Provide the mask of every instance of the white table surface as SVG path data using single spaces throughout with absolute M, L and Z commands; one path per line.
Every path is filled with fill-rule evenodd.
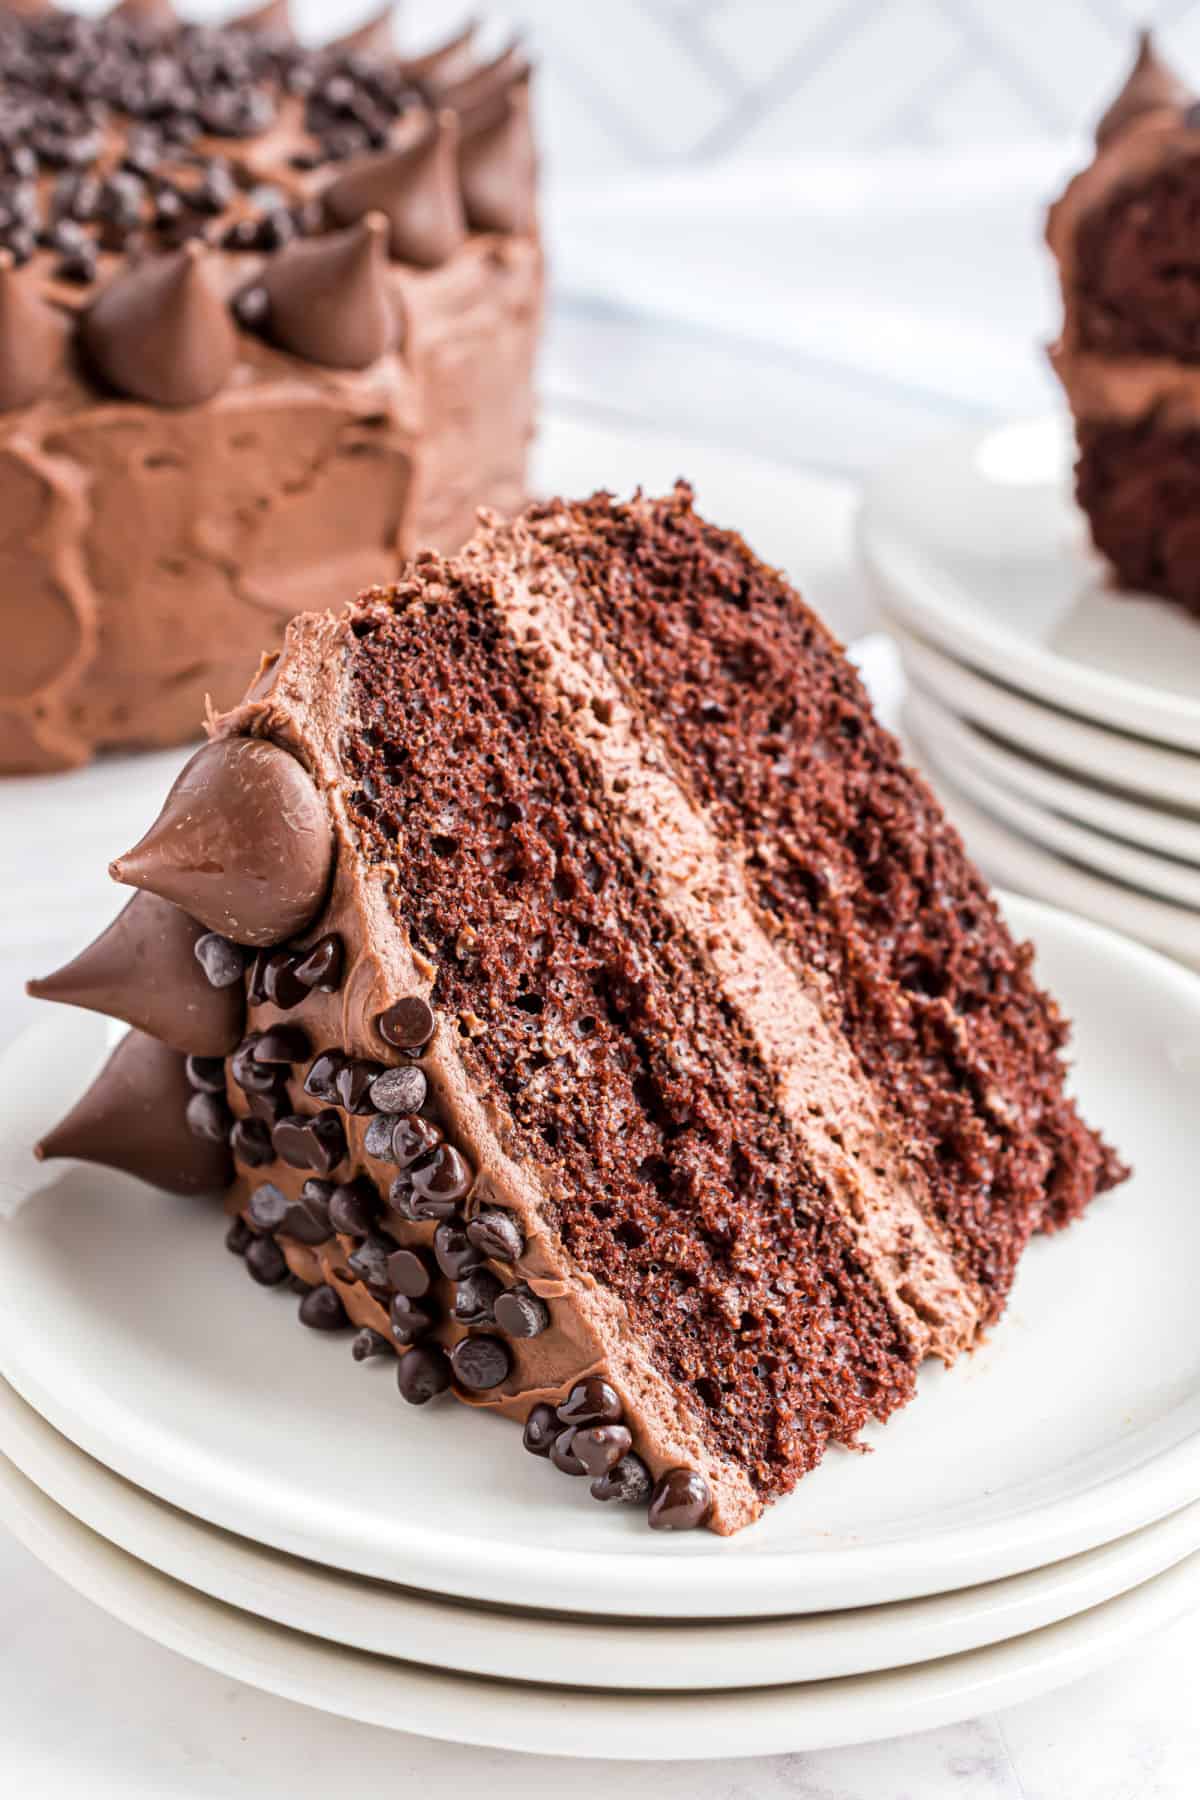
M 44 1800 L 310 1799 L 346 1791 L 403 1795 L 431 1790 L 527 1800 L 569 1792 L 583 1800 L 784 1800 L 1192 1800 L 1200 1789 L 1199 1617 L 1181 1624 L 1099 1676 L 1000 1714 L 885 1744 L 755 1761 L 643 1765 L 552 1760 L 447 1746 L 334 1720 L 211 1674 L 142 1639 L 69 1591 L 14 1542 L 0 1536 L 0 1794 Z M 977 258 L 981 321 L 1005 349 L 996 368 L 983 335 L 946 371 L 921 365 L 928 348 L 892 317 L 894 376 L 823 340 L 830 318 L 786 322 L 748 342 L 700 302 L 669 329 L 621 289 L 597 296 L 594 268 L 564 239 L 559 261 L 563 298 L 552 317 L 542 372 L 546 391 L 586 416 L 641 422 L 803 464 L 856 474 L 946 424 L 1044 404 L 1047 390 L 1036 345 L 1045 307 L 1040 272 L 1022 266 L 1006 295 L 1007 335 L 982 247 Z M 997 200 L 982 244 L 1029 242 L 1040 173 L 1034 168 Z M 850 636 L 870 623 L 867 598 L 849 593 L 840 629 Z M 874 266 L 887 268 L 887 244 L 874 242 Z

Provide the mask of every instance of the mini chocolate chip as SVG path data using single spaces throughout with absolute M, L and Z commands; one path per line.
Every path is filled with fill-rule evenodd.
M 318 1055 L 312 1063 L 305 1078 L 304 1089 L 306 1094 L 328 1104 L 336 1104 L 339 1098 L 336 1082 L 337 1076 L 346 1060 L 344 1053 L 339 1050 L 328 1050 Z
M 363 1327 L 358 1333 L 352 1343 L 351 1352 L 355 1361 L 360 1362 L 389 1353 L 390 1348 L 388 1341 L 383 1335 L 369 1327 Z
M 385 1114 L 376 1114 L 370 1121 L 366 1129 L 363 1142 L 364 1153 L 376 1160 L 386 1162 L 394 1161 L 392 1146 L 392 1141 L 395 1119 Z
M 562 1423 L 574 1425 L 616 1423 L 620 1421 L 622 1414 L 621 1402 L 616 1392 L 608 1382 L 597 1376 L 589 1376 L 572 1388 L 566 1399 L 558 1408 L 558 1416 Z
M 374 1289 L 388 1290 L 390 1286 L 388 1276 L 388 1262 L 392 1247 L 390 1241 L 378 1236 L 369 1236 L 347 1258 L 349 1269 L 357 1280 Z
M 427 1097 L 427 1080 L 422 1070 L 415 1066 L 388 1069 L 376 1076 L 371 1086 L 371 1098 L 377 1110 L 389 1114 L 417 1113 Z
M 391 1119 L 390 1160 L 403 1169 L 408 1169 L 442 1145 L 442 1133 L 434 1122 L 418 1115 L 407 1115 Z
M 397 1384 L 402 1397 L 410 1404 L 422 1405 L 448 1389 L 451 1384 L 451 1364 L 442 1348 L 435 1344 L 420 1343 L 406 1351 L 398 1360 Z
M 271 1128 L 289 1112 L 291 1103 L 286 1090 L 286 1085 L 281 1082 L 277 1087 L 262 1093 L 250 1092 L 246 1096 L 251 1114 Z M 275 1153 L 272 1149 L 272 1160 Z
M 582 1477 L 588 1473 L 586 1467 L 574 1454 L 573 1448 L 576 1431 L 574 1426 L 559 1431 L 550 1448 L 549 1458 L 553 1466 L 565 1474 L 575 1477 Z
M 243 1039 L 231 1058 L 230 1069 L 236 1083 L 247 1093 L 271 1094 L 278 1091 L 284 1078 L 282 1071 L 277 1065 L 261 1063 L 257 1060 L 255 1053 L 262 1034 L 255 1032 Z
M 210 1093 L 225 1094 L 225 1067 L 223 1058 L 190 1055 L 186 1058 L 185 1069 L 188 1082 L 195 1089 Z
M 373 1113 L 375 1109 L 371 1095 L 372 1084 L 380 1069 L 380 1064 L 360 1059 L 347 1058 L 342 1064 L 334 1078 L 339 1102 L 345 1110 L 352 1114 L 361 1115 Z
M 453 1217 L 438 1224 L 433 1241 L 434 1254 L 441 1272 L 448 1280 L 459 1281 L 470 1272 L 483 1267 L 485 1260 L 483 1252 L 471 1243 L 461 1220 Z
M 627 1428 L 619 1423 L 599 1426 L 584 1426 L 575 1428 L 571 1454 L 583 1465 L 589 1475 L 598 1478 L 616 1465 L 632 1448 L 632 1437 Z
M 709 1487 L 703 1476 L 692 1469 L 678 1467 L 667 1471 L 654 1485 L 647 1522 L 653 1529 L 670 1531 L 689 1530 L 702 1526 L 711 1515 L 712 1503 Z
M 428 1043 L 433 1034 L 435 1023 L 435 1016 L 427 1000 L 417 994 L 400 1000 L 378 1016 L 377 1027 L 385 1041 L 397 1048 L 408 1050 L 419 1050 Z
M 312 1288 L 302 1301 L 299 1310 L 299 1317 L 302 1323 L 314 1329 L 326 1331 L 339 1331 L 349 1328 L 351 1322 L 348 1318 L 341 1300 L 334 1288 L 326 1283 Z
M 267 289 L 258 283 L 254 283 L 238 291 L 232 302 L 232 309 L 239 324 L 246 330 L 253 331 L 262 327 L 270 313 L 270 302 Z
M 550 1321 L 549 1310 L 545 1303 L 527 1287 L 521 1284 L 508 1290 L 498 1298 L 495 1309 L 495 1322 L 511 1338 L 532 1338 L 538 1336 L 548 1328 Z
M 89 284 L 95 280 L 98 272 L 98 257 L 94 246 L 89 241 L 77 250 L 64 255 L 57 265 L 54 272 L 59 279 L 81 285 Z
M 524 1426 L 523 1439 L 524 1447 L 531 1453 L 540 1457 L 549 1457 L 555 1439 L 562 1433 L 562 1427 L 554 1408 L 545 1403 L 537 1403 L 531 1409 Z
M 273 1127 L 272 1140 L 277 1155 L 291 1166 L 324 1174 L 330 1174 L 344 1158 L 347 1152 L 345 1133 L 339 1114 L 330 1108 L 310 1118 L 288 1114 Z
M 290 1205 L 288 1198 L 278 1186 L 270 1182 L 264 1183 L 254 1190 L 250 1197 L 247 1208 L 251 1224 L 262 1232 L 272 1232 L 282 1227 Z
M 373 1184 L 364 1176 L 357 1176 L 348 1183 L 338 1185 L 331 1196 L 329 1210 L 331 1223 L 337 1232 L 356 1237 L 367 1237 L 379 1208 L 379 1195 Z
M 294 1025 L 276 1025 L 264 1032 L 254 1046 L 254 1060 L 260 1064 L 291 1066 L 307 1059 L 311 1053 L 311 1044 L 308 1035 L 301 1027 Z
M 243 1219 L 236 1215 L 231 1222 L 225 1236 L 225 1247 L 235 1255 L 244 1256 L 249 1245 L 253 1240 L 253 1235 Z
M 492 1272 L 483 1267 L 469 1273 L 456 1284 L 453 1306 L 453 1317 L 462 1324 L 471 1325 L 491 1324 L 495 1322 L 495 1305 L 503 1290 L 502 1284 Z
M 195 1092 L 186 1106 L 186 1119 L 189 1130 L 193 1136 L 210 1142 L 223 1143 L 228 1141 L 233 1122 L 233 1115 L 223 1093 Z
M 639 1457 L 632 1453 L 627 1455 L 610 1470 L 591 1483 L 590 1492 L 594 1499 L 604 1502 L 615 1500 L 626 1504 L 643 1505 L 649 1500 L 653 1485 L 649 1471 Z
M 307 998 L 309 991 L 295 976 L 296 959 L 294 954 L 285 950 L 276 949 L 259 953 L 252 979 L 251 999 L 256 1003 L 267 1001 L 283 1010 L 291 1010 Z
M 319 1178 L 311 1178 L 304 1183 L 297 1200 L 290 1209 L 285 1228 L 288 1233 L 307 1245 L 315 1245 L 327 1242 L 334 1232 L 330 1218 L 330 1203 L 334 1184 Z
M 255 1281 L 264 1286 L 275 1286 L 284 1281 L 288 1274 L 288 1266 L 282 1251 L 271 1237 L 261 1237 L 255 1239 L 247 1248 L 245 1257 L 247 1269 Z
M 427 1253 L 417 1248 L 403 1248 L 393 1252 L 388 1260 L 387 1269 L 389 1280 L 399 1293 L 413 1299 L 422 1299 L 432 1291 L 435 1273 Z
M 393 1335 L 401 1345 L 411 1345 L 429 1333 L 436 1323 L 436 1312 L 432 1304 L 416 1300 L 402 1293 L 398 1293 L 392 1297 L 389 1309 L 389 1318 Z
M 442 1144 L 433 1154 L 412 1169 L 413 1208 L 419 1218 L 445 1218 L 453 1211 L 457 1202 L 469 1192 L 474 1176 L 470 1165 L 457 1149 L 449 1144 Z
M 262 1120 L 252 1117 L 235 1120 L 230 1140 L 233 1157 L 248 1167 L 262 1167 L 274 1160 L 274 1152 L 268 1127 Z
M 300 952 L 301 960 L 297 962 L 293 971 L 295 980 L 308 989 L 329 993 L 336 992 L 341 983 L 344 960 L 343 940 L 336 934 L 326 934 L 306 951 Z
M 211 986 L 220 989 L 232 986 L 242 979 L 247 964 L 244 950 L 217 932 L 209 932 L 197 939 L 193 951 Z
M 504 1382 L 511 1369 L 510 1351 L 502 1340 L 490 1335 L 464 1337 L 450 1352 L 450 1361 L 454 1376 L 460 1386 L 470 1392 L 488 1391 Z
M 479 1213 L 467 1226 L 467 1235 L 471 1242 L 487 1256 L 514 1263 L 522 1256 L 525 1246 L 524 1234 L 514 1215 L 501 1209 L 490 1208 Z

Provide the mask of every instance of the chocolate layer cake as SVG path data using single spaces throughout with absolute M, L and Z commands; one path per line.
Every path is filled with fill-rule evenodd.
M 481 62 L 467 33 L 420 59 L 397 58 L 385 14 L 349 38 L 313 51 L 293 40 L 283 0 L 220 30 L 179 25 L 166 0 L 128 0 L 98 22 L 32 4 L 0 12 L 0 626 L 7 649 L 0 675 L 0 771 L 63 769 L 103 748 L 171 744 L 200 734 L 207 696 L 231 705 L 263 644 L 277 645 L 292 614 L 392 577 L 418 546 L 458 547 L 470 533 L 480 503 L 511 511 L 522 505 L 542 283 L 527 97 L 529 66 L 517 49 Z
M 400 1394 L 419 1405 L 445 1392 L 520 1420 L 526 1448 L 603 1499 L 648 1503 L 651 1526 L 736 1531 L 820 1460 L 909 1399 L 923 1357 L 950 1362 L 998 1317 L 1030 1234 L 1063 1226 L 1124 1171 L 1064 1095 L 1064 1025 L 922 780 L 905 767 L 838 645 L 781 577 L 697 515 L 683 486 L 665 499 L 537 505 L 512 525 L 489 520 L 457 560 L 423 553 L 397 587 L 370 591 L 344 613 L 303 616 L 179 779 L 159 820 L 111 872 L 140 891 L 104 938 L 32 992 L 113 1013 L 133 1024 L 104 1073 L 40 1152 L 107 1162 L 181 1191 L 228 1184 L 229 1242 L 257 1283 L 299 1286 L 305 1325 L 352 1332 L 356 1358 L 397 1353 Z
M 1131 76 L 1096 128 L 1097 156 L 1050 209 L 1046 238 L 1058 262 L 1064 305 L 1063 332 L 1050 353 L 1075 418 L 1077 440 L 1076 491 L 1097 548 L 1107 557 L 1121 586 L 1162 594 L 1200 615 L 1200 104 L 1186 85 L 1159 57 L 1148 33 L 1142 32 Z

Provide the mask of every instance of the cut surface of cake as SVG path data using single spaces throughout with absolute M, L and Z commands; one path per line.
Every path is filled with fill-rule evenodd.
M 1074 416 L 1077 442 L 1076 493 L 1094 540 L 1123 587 L 1161 594 L 1200 615 L 1200 158 L 1200 107 L 1197 96 L 1164 62 L 1145 31 L 1128 81 L 1099 122 L 1095 160 L 1071 181 L 1048 215 L 1047 240 L 1058 264 L 1064 311 L 1062 331 L 1050 354 Z
M 276 646 L 293 614 L 394 575 L 419 545 L 456 549 L 471 533 L 480 504 L 511 512 L 523 504 L 542 282 L 528 98 L 529 64 L 517 48 L 486 61 L 465 31 L 424 57 L 398 57 L 387 20 L 315 50 L 296 42 L 283 0 L 218 29 L 180 23 L 165 0 L 87 20 L 47 5 L 0 9 L 0 612 L 10 652 L 0 673 L 0 774 L 78 765 L 98 750 L 173 744 L 200 737 L 207 695 L 232 705 L 261 649 Z
M 922 779 L 908 769 L 837 643 L 782 577 L 698 515 L 684 486 L 663 498 L 538 504 L 511 524 L 489 519 L 458 558 L 422 553 L 396 587 L 368 592 L 343 613 L 303 616 L 177 782 L 156 825 L 112 872 L 139 891 L 109 933 L 33 992 L 118 1014 L 134 1026 L 95 1085 L 40 1150 L 114 1163 L 170 1188 L 228 1186 L 229 1242 L 258 1283 L 301 1285 L 300 1318 L 313 1327 L 353 1330 L 357 1359 L 397 1352 L 400 1393 L 418 1404 L 445 1393 L 518 1419 L 526 1446 L 598 1497 L 647 1504 L 652 1526 L 738 1530 L 821 1459 L 911 1398 L 922 1359 L 951 1362 L 997 1319 L 1030 1235 L 1065 1225 L 1125 1172 L 1064 1091 L 1066 1026 Z

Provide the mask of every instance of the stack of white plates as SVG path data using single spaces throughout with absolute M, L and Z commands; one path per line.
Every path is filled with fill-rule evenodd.
M 556 1754 L 637 1758 L 721 1756 L 811 1748 L 903 1733 L 1002 1705 L 1083 1673 L 1200 1602 L 1200 1320 L 1194 1297 L 1200 1238 L 1193 1174 L 1200 1159 L 1200 979 L 1141 946 L 1028 901 L 1010 899 L 1011 925 L 1037 942 L 1040 972 L 1076 1020 L 1075 1084 L 1137 1173 L 1070 1232 L 1031 1246 L 1003 1324 L 955 1370 L 925 1369 L 914 1404 L 869 1439 L 873 1455 L 835 1454 L 739 1538 L 654 1535 L 631 1510 L 603 1507 L 523 1450 L 511 1425 L 447 1403 L 417 1411 L 401 1404 L 388 1358 L 354 1366 L 346 1341 L 298 1328 L 295 1296 L 255 1289 L 222 1244 L 216 1208 L 153 1193 L 115 1175 L 69 1169 L 0 1229 L 0 1519 L 67 1581 L 134 1627 L 206 1665 L 320 1709 L 437 1737 Z M 21 1152 L 94 1055 L 101 1022 L 65 1011 L 40 1021 L 0 1059 L 0 1180 L 21 1181 Z
M 889 628 L 898 640 L 909 682 L 904 728 L 978 859 L 995 878 L 1138 936 L 1200 966 L 1200 620 L 1158 599 L 1113 590 L 1071 498 L 1069 425 L 1046 420 L 957 435 L 914 455 L 870 484 L 860 518 L 860 545 Z

